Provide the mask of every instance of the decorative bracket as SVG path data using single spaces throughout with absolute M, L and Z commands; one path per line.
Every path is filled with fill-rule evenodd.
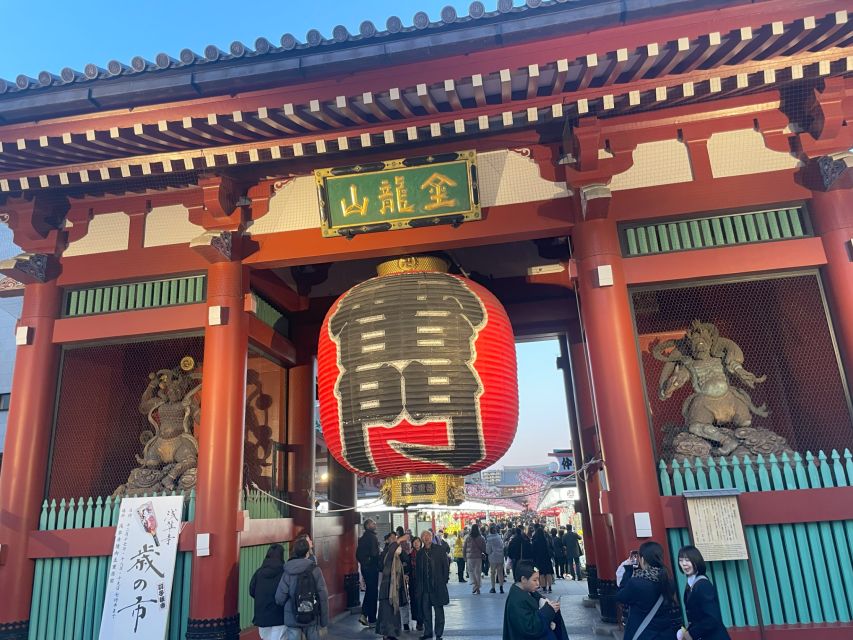
M 565 145 L 572 150 L 569 157 L 573 161 L 565 166 L 566 183 L 577 194 L 583 219 L 607 217 L 612 195 L 608 185 L 613 177 L 629 169 L 633 164 L 633 153 L 637 143 L 627 137 L 616 137 L 612 139 L 602 139 L 602 132 L 598 120 L 584 120 L 579 126 L 572 129 Z
M 0 206 L 0 211 L 12 231 L 15 244 L 27 252 L 57 255 L 65 248 L 66 235 L 63 229 L 64 221 L 70 206 L 67 199 L 43 194 L 38 194 L 29 199 L 23 198 L 9 199 L 5 205 Z
M 192 223 L 210 230 L 241 231 L 245 223 L 244 206 L 243 198 L 247 189 L 245 184 L 227 176 L 200 177 L 197 188 L 188 189 L 187 198 L 183 201 L 189 212 L 189 218 Z
M 234 258 L 237 240 L 242 235 L 234 231 L 217 230 L 208 231 L 190 241 L 190 248 L 200 254 L 209 262 L 221 262 L 230 261 Z
M 820 175 L 824 190 L 830 190 L 835 184 L 853 165 L 853 153 L 848 151 L 830 155 L 822 156 L 817 160 Z
M 12 258 L 0 261 L 0 272 L 9 277 L 23 284 L 37 283 L 45 283 L 49 278 L 49 274 L 50 256 L 42 253 L 23 253 Z

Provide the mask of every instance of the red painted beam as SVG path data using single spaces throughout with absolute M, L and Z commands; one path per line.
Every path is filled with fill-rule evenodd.
M 799 239 L 688 251 L 624 259 L 624 266 L 627 282 L 631 285 L 684 280 L 786 270 L 819 266 L 827 263 L 821 238 Z
M 49 531 L 32 531 L 29 536 L 27 550 L 27 557 L 32 558 L 46 558 L 108 556 L 112 556 L 116 527 L 97 527 L 93 528 Z M 195 547 L 195 528 L 191 522 L 185 524 L 181 530 L 178 547 L 179 551 L 193 551 Z
M 296 349 L 293 343 L 254 316 L 250 315 L 249 322 L 249 337 L 251 342 L 261 347 L 272 355 L 289 363 L 294 364 L 296 361 Z
M 823 522 L 853 520 L 853 487 L 834 487 L 830 488 L 755 492 L 742 493 L 739 497 L 740 508 L 743 524 L 747 526 L 773 524 Z M 666 528 L 686 528 L 688 524 L 686 509 L 686 499 L 681 496 L 660 497 Z
M 68 343 L 115 338 L 121 338 L 195 330 L 203 330 L 207 321 L 207 305 L 203 303 L 171 307 L 120 312 L 73 318 L 56 319 L 54 326 L 53 343 Z
M 143 279 L 153 276 L 170 276 L 175 274 L 207 272 L 208 262 L 196 252 L 188 250 L 188 245 L 184 243 L 159 247 L 133 249 L 82 256 L 63 258 L 61 263 L 62 271 L 58 279 L 59 285 L 63 287 L 100 282 L 123 282 Z
M 408 229 L 386 233 L 361 234 L 350 240 L 342 237 L 323 238 L 319 228 L 254 236 L 253 240 L 258 243 L 259 249 L 243 261 L 254 268 L 272 268 L 319 262 L 336 262 L 370 257 L 389 256 L 438 250 L 450 250 L 460 248 L 567 235 L 572 227 L 572 201 L 567 198 L 485 208 L 483 220 L 465 223 L 457 228 L 447 225 L 424 228 Z
M 696 181 L 619 191 L 613 192 L 610 212 L 620 221 L 633 221 L 670 216 L 681 216 L 713 210 L 720 211 L 726 210 L 747 209 L 752 207 L 769 208 L 777 204 L 787 204 L 812 198 L 812 191 L 794 182 L 794 169 L 722 178 L 706 181 Z

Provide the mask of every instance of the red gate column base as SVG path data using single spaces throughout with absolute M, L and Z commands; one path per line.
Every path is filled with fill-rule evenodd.
M 0 640 L 27 640 L 29 632 L 29 620 L 23 620 L 23 621 L 4 623 L 0 623 Z
M 239 614 L 225 618 L 203 619 L 189 619 L 186 636 L 186 640 L 238 640 L 240 632 L 239 625 Z

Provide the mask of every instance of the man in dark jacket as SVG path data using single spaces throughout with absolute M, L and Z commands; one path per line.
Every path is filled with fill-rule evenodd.
M 260 638 L 264 640 L 283 640 L 285 636 L 284 615 L 283 607 L 275 602 L 275 595 L 284 570 L 284 550 L 281 544 L 273 544 L 269 548 L 262 566 L 255 573 L 252 577 L 249 586 L 249 594 L 254 600 L 255 605 L 252 623 L 258 627 Z
M 322 572 L 317 565 L 316 558 L 311 554 L 309 542 L 305 538 L 295 541 L 291 559 L 285 564 L 283 574 L 275 595 L 275 602 L 284 609 L 284 625 L 288 628 L 286 637 L 290 640 L 295 640 L 303 635 L 308 640 L 319 640 L 328 627 L 329 618 L 328 592 Z M 315 604 L 319 609 L 310 622 L 300 622 L 297 618 L 297 607 L 300 576 L 309 572 L 312 578 L 316 596 Z
M 364 532 L 358 542 L 356 553 L 356 558 L 360 566 L 360 570 L 365 583 L 365 593 L 362 605 L 362 613 L 358 621 L 364 626 L 375 625 L 377 613 L 379 578 L 379 565 L 380 553 L 375 520 L 367 519 L 364 523 Z
M 563 540 L 566 550 L 566 554 L 569 574 L 576 580 L 583 580 L 579 559 L 583 552 L 580 545 L 581 538 L 577 533 L 573 531 L 572 525 L 567 525 L 567 533 L 563 536 Z
M 424 531 L 421 535 L 423 546 L 416 557 L 416 595 L 423 620 L 424 632 L 420 640 L 425 640 L 433 637 L 433 609 L 435 613 L 435 622 L 434 631 L 436 640 L 440 640 L 444 631 L 445 618 L 443 607 L 449 603 L 449 595 L 447 585 L 449 578 L 449 558 L 443 547 L 433 544 L 432 534 L 428 531 Z

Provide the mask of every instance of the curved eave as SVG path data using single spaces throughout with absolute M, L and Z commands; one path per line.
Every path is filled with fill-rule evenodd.
M 409 29 L 397 34 L 381 33 L 369 38 L 358 37 L 344 42 L 325 41 L 313 47 L 236 57 L 226 55 L 214 61 L 203 60 L 181 66 L 161 68 L 150 63 L 142 72 L 127 68 L 114 77 L 100 77 L 90 80 L 78 73 L 71 82 L 63 83 L 60 78 L 46 87 L 34 82 L 25 88 L 10 87 L 0 95 L 0 125 L 118 109 L 278 87 L 308 80 L 468 53 L 532 41 L 557 35 L 569 35 L 666 16 L 752 3 L 748 0 L 591 0 L 563 4 L 564 0 L 551 3 L 543 3 L 534 10 L 518 9 L 492 18 L 470 19 L 450 24 L 433 24 L 423 30 Z

